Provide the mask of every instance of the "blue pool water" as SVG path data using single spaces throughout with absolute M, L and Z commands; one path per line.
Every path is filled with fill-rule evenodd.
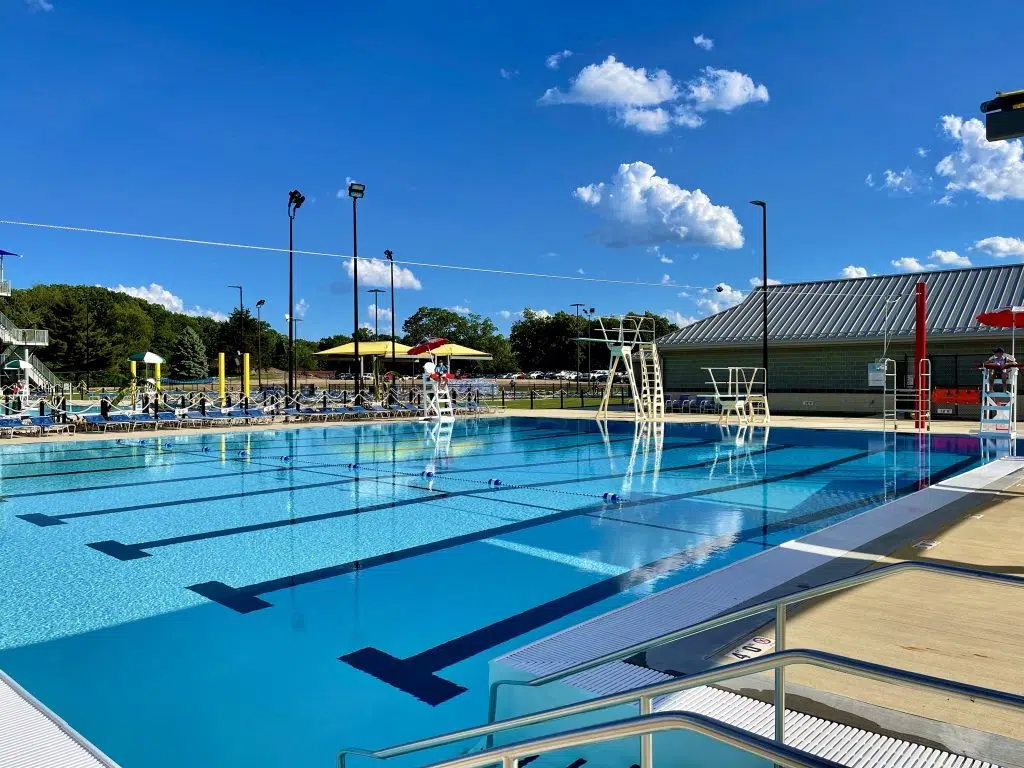
M 126 768 L 178 768 L 189 765 L 267 768 L 331 766 L 339 747 L 378 747 L 484 721 L 487 713 L 487 660 L 526 642 L 736 561 L 979 463 L 976 439 L 930 438 L 775 428 L 765 442 L 759 432 L 741 444 L 712 425 L 668 424 L 663 435 L 635 435 L 632 423 L 613 423 L 605 435 L 590 421 L 511 418 L 456 422 L 447 436 L 426 423 L 396 423 L 188 436 L 136 434 L 130 439 L 3 446 L 0 455 L 0 666 Z

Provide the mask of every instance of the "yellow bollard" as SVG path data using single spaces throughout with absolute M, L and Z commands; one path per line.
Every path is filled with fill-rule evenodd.
M 161 363 L 155 363 L 155 387 L 157 395 L 161 390 L 161 386 L 160 382 L 161 378 Z
M 243 394 L 246 398 L 250 397 L 250 357 L 249 353 L 243 353 L 242 358 L 242 386 Z
M 222 352 L 218 354 L 218 406 L 224 406 L 226 396 L 225 391 L 225 353 Z
M 137 362 L 133 360 L 134 361 L 130 361 L 131 387 L 131 400 L 133 408 L 137 400 Z

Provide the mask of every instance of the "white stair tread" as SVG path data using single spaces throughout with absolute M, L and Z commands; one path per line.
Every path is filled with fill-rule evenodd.
M 113 762 L 5 674 L 0 671 L 0 765 L 4 768 L 39 768 L 46 766 L 65 768 L 118 768 Z
M 956 766 L 960 768 L 999 768 L 993 764 L 848 726 L 786 709 L 785 721 L 787 745 L 853 768 L 881 767 L 892 768 L 938 768 L 942 766 Z M 687 711 L 704 715 L 768 738 L 774 737 L 774 705 L 711 686 L 702 686 L 666 696 L 654 701 L 654 712 Z

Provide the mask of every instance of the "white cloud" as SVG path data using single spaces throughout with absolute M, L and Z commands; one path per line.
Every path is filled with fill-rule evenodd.
M 919 146 L 916 150 L 917 155 L 922 158 L 926 157 L 928 153 L 928 149 Z
M 1024 257 L 1024 239 L 1010 237 L 996 236 L 991 236 L 978 241 L 968 249 L 971 250 L 976 250 L 997 258 L 1014 257 Z
M 604 243 L 611 246 L 638 245 L 651 245 L 668 242 L 686 243 L 735 249 L 743 246 L 742 228 L 730 207 L 712 204 L 709 197 L 699 189 L 686 190 L 657 175 L 651 165 L 640 161 L 621 165 L 610 183 L 601 182 L 577 188 L 573 195 L 582 202 L 597 209 L 612 223 L 612 227 L 600 236 Z
M 566 50 L 549 55 L 545 61 L 545 66 L 550 69 L 558 69 L 561 62 L 573 55 L 572 50 L 564 49 Z
M 923 265 L 915 257 L 903 257 L 899 259 L 891 261 L 892 266 L 907 272 L 922 272 L 930 268 Z
M 959 255 L 954 251 L 936 249 L 931 252 L 929 259 L 943 265 L 949 266 L 968 267 L 972 266 L 969 257 Z
M 578 268 L 577 273 L 580 275 L 585 275 L 586 273 L 582 268 Z
M 766 86 L 756 84 L 748 75 L 735 71 L 706 67 L 698 78 L 688 83 L 689 95 L 695 109 L 702 112 L 714 110 L 728 112 L 749 103 L 770 101 Z
M 934 201 L 934 204 L 947 206 L 952 204 L 952 198 L 950 194 L 946 194 Z
M 649 72 L 644 68 L 632 68 L 609 55 L 602 63 L 586 65 L 570 83 L 568 89 L 548 88 L 538 101 L 541 105 L 578 104 L 612 109 L 619 121 L 642 132 L 660 134 L 675 126 L 697 128 L 705 122 L 698 112 L 717 111 L 729 112 L 747 103 L 769 100 L 767 88 L 754 82 L 749 76 L 739 72 L 706 67 L 697 78 L 689 82 L 685 91 L 663 68 Z
M 668 285 L 672 283 L 672 279 L 670 275 L 666 273 L 664 273 L 660 281 L 662 285 Z
M 673 310 L 666 310 L 661 314 L 668 320 L 681 328 L 696 322 L 698 318 L 691 316 L 683 316 L 680 312 Z
M 31 11 L 36 12 L 50 12 L 54 10 L 53 4 L 47 0 L 26 0 L 26 4 Z
M 531 309 L 530 311 L 538 318 L 544 319 L 552 317 L 552 313 L 547 310 L 543 309 L 539 309 L 535 310 Z
M 390 322 L 392 315 L 390 309 L 383 307 L 378 307 L 374 302 L 367 306 L 367 314 L 372 321 L 375 317 L 378 321 L 382 321 L 386 320 Z
M 504 68 L 502 68 L 498 71 L 501 77 L 506 80 L 510 80 L 515 77 L 518 76 L 519 72 L 518 70 L 507 70 Z
M 390 273 L 389 262 L 383 259 L 370 258 L 372 259 L 359 258 L 359 284 L 374 287 L 390 287 Z M 394 285 L 396 289 L 407 289 L 420 290 L 422 286 L 419 280 L 409 269 L 396 264 L 394 268 Z M 353 259 L 348 259 L 344 264 L 349 277 L 353 275 Z
M 523 315 L 522 311 L 500 310 L 496 314 L 506 320 L 513 319 L 521 319 Z
M 336 195 L 337 199 L 343 199 L 348 197 L 348 187 L 350 183 L 354 180 L 352 177 L 346 176 L 344 186 L 337 190 Z
M 450 306 L 450 310 L 459 314 L 470 314 L 472 310 L 467 307 L 459 305 L 455 305 L 451 307 Z
M 751 287 L 756 288 L 762 286 L 762 278 L 758 277 L 751 277 L 749 280 Z M 781 285 L 781 281 L 773 278 L 768 278 L 768 285 L 771 286 L 777 285 Z
M 875 186 L 873 178 L 873 174 L 869 173 L 865 179 L 865 184 L 868 186 L 873 188 Z
M 903 192 L 912 192 L 917 185 L 917 180 L 914 173 L 907 167 L 903 171 L 897 172 L 887 168 L 884 172 L 883 187 L 891 190 Z
M 696 305 L 710 314 L 720 312 L 741 302 L 745 296 L 741 290 L 733 288 L 725 283 L 719 283 L 713 291 L 706 288 L 700 290 L 701 298 L 696 300 Z
M 584 67 L 576 77 L 571 80 L 568 91 L 564 92 L 556 88 L 549 88 L 539 100 L 540 104 L 579 104 L 620 108 L 643 106 L 654 106 L 675 99 L 680 91 L 666 70 L 657 70 L 648 75 L 646 68 L 630 68 L 611 55 L 600 64 L 591 64 Z
M 674 263 L 674 260 L 664 255 L 660 255 L 659 257 L 659 261 L 664 264 L 670 264 Z
M 126 286 L 119 284 L 110 290 L 122 293 L 159 305 L 172 312 L 197 317 L 208 317 L 221 322 L 227 320 L 228 316 L 221 312 L 196 306 L 190 308 L 186 308 L 183 300 L 164 287 L 157 283 L 152 283 L 148 286 Z
M 714 47 L 714 43 L 713 39 L 707 37 L 703 34 L 699 34 L 693 38 L 693 43 L 706 51 L 710 51 Z
M 623 123 L 644 133 L 665 133 L 672 123 L 672 119 L 668 111 L 661 107 L 651 108 L 641 108 L 631 107 L 623 111 L 620 116 Z
M 956 151 L 942 158 L 936 166 L 936 173 L 949 179 L 945 187 L 949 192 L 970 191 L 989 200 L 1024 199 L 1024 143 L 1019 139 L 988 143 L 985 137 L 985 127 L 979 119 L 964 120 L 958 116 L 947 115 L 942 118 L 942 128 L 946 135 L 958 143 Z
M 841 270 L 841 277 L 848 279 L 863 278 L 867 277 L 868 273 L 867 269 L 861 266 L 848 265 Z
M 294 316 L 298 319 L 304 319 L 309 309 L 309 305 L 304 298 L 301 298 L 296 304 L 294 308 Z

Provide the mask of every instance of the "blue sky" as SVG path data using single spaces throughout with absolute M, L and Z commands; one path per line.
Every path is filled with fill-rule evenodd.
M 171 5 L 107 0 L 0 0 L 2 121 L 0 219 L 287 247 L 287 190 L 298 186 L 308 199 L 296 218 L 296 248 L 351 254 L 351 202 L 336 195 L 350 177 L 368 185 L 359 213 L 359 255 L 378 257 L 389 247 L 399 260 L 695 286 L 690 289 L 488 275 L 410 265 L 397 294 L 399 323 L 419 305 L 458 307 L 489 316 L 505 330 L 524 306 L 552 312 L 582 301 L 607 314 L 643 307 L 679 318 L 700 317 L 745 293 L 760 270 L 760 214 L 748 200 L 768 201 L 770 276 L 786 282 L 858 274 L 1001 263 L 1024 256 L 1024 164 L 1020 141 L 987 146 L 978 136 L 978 104 L 998 91 L 1024 87 L 1018 56 L 998 33 L 1024 24 L 1024 5 L 996 0 L 979 12 L 954 2 L 720 2 L 614 2 L 274 3 L 185 1 Z M 229 311 L 238 298 L 228 283 L 244 283 L 247 303 L 266 298 L 264 317 L 285 330 L 287 259 L 283 254 L 139 240 L 0 225 L 0 247 L 26 255 L 7 270 L 16 286 L 55 281 L 120 286 L 187 310 Z M 343 260 L 323 256 L 297 256 L 296 299 L 303 299 L 301 335 L 311 338 L 351 330 L 351 279 Z M 362 321 L 369 321 L 370 294 L 361 293 Z M 730 287 L 722 293 L 700 291 L 719 282 Z

